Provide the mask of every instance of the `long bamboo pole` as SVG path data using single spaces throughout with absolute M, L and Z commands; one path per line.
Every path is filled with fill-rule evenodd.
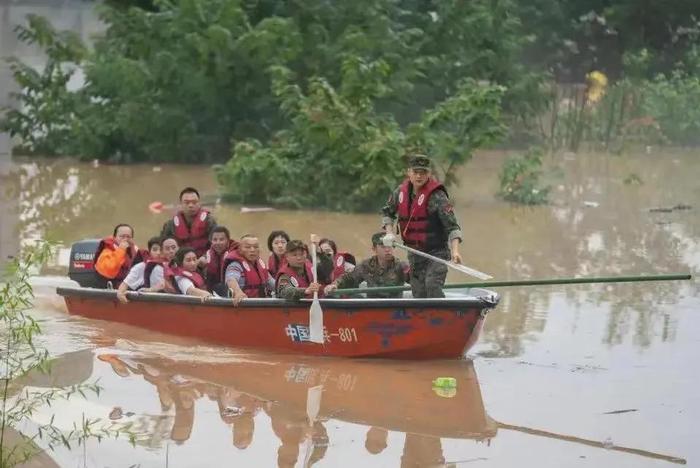
M 525 280 L 515 281 L 492 281 L 448 284 L 444 285 L 442 289 L 458 289 L 482 287 L 486 288 L 497 287 L 528 286 L 574 284 L 612 283 L 635 282 L 662 281 L 689 280 L 693 277 L 689 274 L 665 274 L 661 275 L 626 276 L 606 277 L 570 278 Z M 364 293 L 380 293 L 410 291 L 411 286 L 393 286 L 391 287 L 351 288 L 334 290 L 330 295 L 348 295 Z

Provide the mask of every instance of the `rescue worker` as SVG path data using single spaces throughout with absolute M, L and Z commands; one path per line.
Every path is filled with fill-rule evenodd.
M 209 246 L 209 240 L 214 227 L 216 227 L 216 222 L 209 211 L 201 207 L 199 193 L 195 188 L 187 187 L 180 192 L 179 198 L 181 207 L 180 211 L 171 219 L 165 223 L 162 229 L 161 237 L 173 237 L 177 240 L 179 247 L 192 247 L 194 250 L 203 265 L 205 261 L 204 256 Z
M 107 237 L 101 240 L 95 254 L 95 270 L 98 277 L 103 283 L 103 287 L 107 287 L 107 282 L 112 282 L 112 286 L 116 288 L 119 286 L 128 273 L 137 256 L 138 250 L 133 240 L 134 230 L 130 225 L 121 223 L 114 228 L 112 237 Z
M 405 245 L 439 258 L 460 264 L 462 260 L 459 250 L 459 245 L 462 240 L 462 232 L 455 215 L 453 206 L 443 185 L 431 176 L 431 161 L 426 155 L 414 154 L 409 156 L 409 167 L 407 171 L 407 178 L 390 196 L 386 205 L 383 209 L 383 224 L 386 234 L 394 233 L 394 221 L 398 217 L 399 231 Z M 411 269 L 411 285 L 413 297 L 419 298 L 432 297 L 444 297 L 443 287 L 447 273 L 447 266 L 410 253 L 408 257 Z
M 169 264 L 173 259 L 178 249 L 177 241 L 172 238 L 163 239 L 159 238 L 152 238 L 149 242 L 149 247 L 152 241 L 156 241 L 158 249 L 156 256 L 154 248 L 150 248 L 150 258 L 145 262 L 133 266 L 124 280 L 117 290 L 117 297 L 120 302 L 124 303 L 128 302 L 126 295 L 127 290 L 138 290 L 142 292 L 155 292 L 162 291 L 165 287 L 165 271 Z
M 275 287 L 275 280 L 270 274 L 265 263 L 260 256 L 260 247 L 258 238 L 250 234 L 246 234 L 241 239 L 238 249 L 227 253 L 223 262 L 224 276 L 227 287 L 233 292 L 233 304 L 238 306 L 243 298 L 260 298 L 271 297 Z
M 312 262 L 307 259 L 308 248 L 301 240 L 292 240 L 286 246 L 286 264 L 281 267 L 276 279 L 276 297 L 290 300 L 298 300 L 304 297 L 311 297 L 315 291 L 322 295 L 322 283 L 329 284 L 334 264 L 328 255 L 318 252 L 318 236 L 311 235 L 312 247 L 317 249 L 318 255 L 318 282 L 313 281 Z
M 201 297 L 203 301 L 212 297 L 212 293 L 206 290 L 206 284 L 204 279 L 199 273 L 197 269 L 198 263 L 198 258 L 195 251 L 192 247 L 181 247 L 178 250 L 172 263 L 172 267 L 166 271 L 165 277 L 166 291 L 171 293 L 196 296 Z
M 374 255 L 370 258 L 363 261 L 352 271 L 344 274 L 337 278 L 330 284 L 323 289 L 326 296 L 336 289 L 349 288 L 356 288 L 364 281 L 368 287 L 402 286 L 410 280 L 409 265 L 394 256 L 394 248 L 383 244 L 384 232 L 377 232 L 372 237 L 372 251 Z M 368 293 L 368 297 L 386 298 L 393 297 L 401 297 L 402 292 L 390 293 Z
M 226 296 L 228 289 L 224 282 L 222 274 L 224 270 L 223 263 L 225 257 L 228 252 L 235 251 L 238 247 L 239 243 L 231 239 L 229 230 L 223 226 L 217 226 L 212 230 L 210 239 L 211 245 L 205 256 L 206 262 L 205 268 L 207 288 L 210 292 L 215 292 L 221 296 Z
M 332 240 L 327 238 L 324 238 L 319 241 L 319 249 L 332 258 L 334 266 L 332 277 L 333 280 L 348 272 L 352 271 L 356 265 L 356 259 L 352 254 L 344 252 L 338 252 L 336 243 Z
M 285 231 L 279 230 L 273 230 L 268 237 L 267 244 L 268 250 L 271 252 L 268 261 L 267 266 L 270 273 L 275 278 L 279 270 L 285 261 L 285 252 L 286 246 L 290 239 L 289 235 Z

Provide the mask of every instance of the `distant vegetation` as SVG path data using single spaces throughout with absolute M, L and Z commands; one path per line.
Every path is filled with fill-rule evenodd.
M 440 175 L 452 182 L 455 169 L 481 147 L 502 144 L 576 150 L 584 143 L 617 151 L 634 143 L 697 145 L 700 127 L 700 1 L 644 2 L 633 0 L 474 0 L 360 0 L 349 2 L 306 1 L 302 2 L 206 0 L 154 1 L 111 1 L 97 6 L 107 31 L 87 48 L 74 34 L 54 31 L 46 20 L 34 16 L 16 32 L 23 41 L 40 45 L 49 55 L 45 69 L 37 71 L 14 59 L 9 63 L 21 87 L 19 110 L 9 110 L 0 125 L 20 139 L 20 152 L 71 156 L 125 163 L 144 162 L 224 163 L 217 172 L 224 191 L 235 200 L 337 209 L 375 208 L 398 179 L 406 149 L 430 152 L 436 159 Z M 85 73 L 85 87 L 68 92 L 67 82 L 79 68 Z

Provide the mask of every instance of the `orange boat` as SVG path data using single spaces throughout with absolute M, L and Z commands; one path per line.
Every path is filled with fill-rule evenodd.
M 430 299 L 322 299 L 325 342 L 320 344 L 310 342 L 308 329 L 310 301 L 291 302 L 278 299 L 247 299 L 236 308 L 229 299 L 216 298 L 203 303 L 198 297 L 155 293 L 128 293 L 129 303 L 123 304 L 117 300 L 115 291 L 81 287 L 77 288 L 58 288 L 57 293 L 64 297 L 69 313 L 86 317 L 124 323 L 159 332 L 201 339 L 210 342 L 236 347 L 264 349 L 287 353 L 344 357 L 367 357 L 409 359 L 460 358 L 478 339 L 487 312 L 496 306 L 499 299 L 496 293 L 481 289 L 472 289 L 467 296 Z

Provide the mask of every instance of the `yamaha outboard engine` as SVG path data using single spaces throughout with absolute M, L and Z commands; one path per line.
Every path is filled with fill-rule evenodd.
M 77 242 L 72 245 L 69 263 L 69 278 L 78 283 L 83 287 L 104 288 L 104 280 L 95 272 L 95 255 L 101 239 L 86 239 Z

